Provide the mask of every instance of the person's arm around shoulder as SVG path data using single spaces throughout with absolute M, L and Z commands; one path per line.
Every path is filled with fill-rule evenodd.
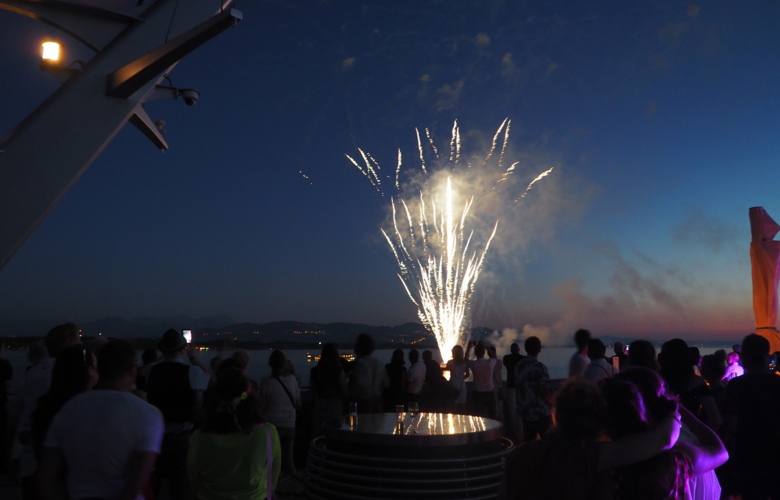
M 675 412 L 662 420 L 652 428 L 647 431 L 630 435 L 615 441 L 600 443 L 599 457 L 597 468 L 598 472 L 639 462 L 654 456 L 673 447 L 678 439 L 681 425 L 679 418 L 679 414 Z
M 685 408 L 681 406 L 680 413 L 682 417 L 682 421 L 696 436 L 699 440 L 701 444 L 697 446 L 686 442 L 678 442 L 676 446 L 679 449 L 691 460 L 693 466 L 692 475 L 694 476 L 699 475 L 714 469 L 725 463 L 728 459 L 729 455 L 722 441 L 712 429 L 697 418 Z

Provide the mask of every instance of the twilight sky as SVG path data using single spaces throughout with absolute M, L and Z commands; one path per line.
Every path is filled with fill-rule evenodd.
M 389 326 L 419 319 L 398 278 L 395 260 L 380 232 L 389 204 L 347 159 L 362 148 L 392 172 L 401 147 L 406 170 L 418 167 L 415 128 L 428 130 L 446 154 L 454 119 L 459 123 L 465 157 L 482 158 L 503 119 L 512 120 L 506 165 L 518 160 L 514 188 L 517 195 L 540 171 L 556 167 L 518 203 L 489 200 L 471 178 L 481 227 L 500 223 L 477 284 L 471 313 L 472 324 L 568 339 L 577 327 L 587 327 L 596 335 L 738 339 L 752 329 L 748 207 L 759 205 L 780 220 L 778 155 L 780 151 L 779 30 L 780 4 L 775 2 L 733 3 L 455 0 L 333 1 L 252 1 L 238 2 L 244 21 L 186 57 L 170 74 L 173 86 L 200 90 L 200 103 L 189 108 L 180 101 L 156 101 L 145 106 L 152 119 L 164 119 L 169 150 L 162 154 L 132 126 L 126 126 L 0 274 L 0 319 L 47 318 L 80 322 L 106 316 L 230 315 L 235 321 L 345 321 Z M 52 28 L 0 9 L 0 62 L 0 135 L 4 135 L 56 88 L 56 80 L 38 69 L 38 43 Z M 496 173 L 485 167 L 485 181 Z

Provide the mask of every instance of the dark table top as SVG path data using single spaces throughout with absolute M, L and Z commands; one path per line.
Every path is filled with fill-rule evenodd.
M 400 431 L 397 425 L 398 417 L 396 413 L 359 414 L 357 418 L 357 425 L 353 428 L 346 423 L 340 429 L 329 429 L 328 437 L 343 442 L 351 442 L 361 444 L 374 444 L 388 446 L 408 446 L 423 445 L 427 446 L 458 445 L 484 443 L 500 439 L 503 433 L 502 424 L 498 421 L 471 415 L 440 413 L 418 413 L 413 417 L 408 411 L 399 415 L 402 419 L 403 427 Z

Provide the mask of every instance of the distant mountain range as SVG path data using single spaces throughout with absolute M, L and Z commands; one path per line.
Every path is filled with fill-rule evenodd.
M 434 336 L 418 323 L 407 323 L 396 326 L 378 326 L 350 323 L 320 323 L 289 321 L 281 321 L 266 323 L 238 323 L 225 314 L 200 318 L 185 316 L 128 319 L 116 317 L 107 317 L 79 324 L 84 337 L 135 338 L 158 339 L 166 329 L 192 329 L 195 343 L 209 343 L 222 341 L 261 344 L 314 344 L 328 342 L 336 342 L 343 347 L 351 346 L 356 336 L 362 332 L 371 333 L 380 345 L 396 344 L 430 346 L 436 345 Z M 0 318 L 0 337 L 43 337 L 50 328 L 65 321 L 49 320 L 7 321 Z M 483 327 L 471 328 L 470 339 L 487 339 L 496 333 L 493 329 Z M 609 346 L 618 340 L 628 344 L 638 337 L 622 336 L 599 336 Z M 731 345 L 723 340 L 704 340 L 686 339 L 690 345 Z
M 418 323 L 408 323 L 396 326 L 377 326 L 349 323 L 315 323 L 292 321 L 280 321 L 268 323 L 237 323 L 227 316 L 222 315 L 195 319 L 188 316 L 128 319 L 115 317 L 108 317 L 78 324 L 84 337 L 103 336 L 117 338 L 160 338 L 166 329 L 192 329 L 194 343 L 208 343 L 221 340 L 260 343 L 302 343 L 336 342 L 345 346 L 351 344 L 359 333 L 368 332 L 381 344 L 435 344 L 434 336 Z M 41 337 L 53 326 L 64 321 L 0 321 L 0 337 L 34 336 Z M 472 330 L 472 338 L 485 338 L 493 331 L 486 328 L 477 328 Z

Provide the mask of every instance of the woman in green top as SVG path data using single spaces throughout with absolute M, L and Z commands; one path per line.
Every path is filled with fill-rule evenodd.
M 279 439 L 275 426 L 262 422 L 257 395 L 251 391 L 247 378 L 237 369 L 229 369 L 219 373 L 214 389 L 214 397 L 207 403 L 205 424 L 191 436 L 187 467 L 192 487 L 198 500 L 270 500 L 279 476 L 281 463 Z

